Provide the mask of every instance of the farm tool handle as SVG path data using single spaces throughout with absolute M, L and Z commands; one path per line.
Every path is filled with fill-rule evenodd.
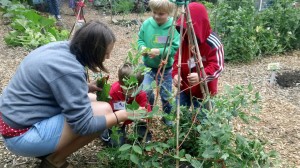
M 70 40 L 70 38 L 74 35 L 75 31 L 75 27 L 77 23 L 80 19 L 81 18 L 83 18 L 85 24 L 86 22 L 83 12 L 83 7 L 85 6 L 84 2 L 86 1 L 84 0 L 79 0 L 78 4 L 77 2 L 76 5 L 75 10 L 76 10 L 78 6 L 79 9 L 77 14 L 76 12 L 76 19 L 75 23 L 74 23 L 69 35 L 68 39 Z M 87 79 L 88 82 L 90 82 L 89 75 L 89 71 L 87 67 L 84 69 L 86 69 Z
M 86 22 L 86 20 L 83 13 L 83 8 L 85 5 L 85 0 L 79 0 L 77 4 L 76 2 L 76 6 L 75 10 L 78 6 L 79 8 L 78 13 L 76 13 L 76 19 L 75 23 L 74 23 L 68 38 L 70 39 L 74 34 L 75 33 L 74 30 L 75 32 L 75 27 L 77 23 L 80 19 L 81 18 L 83 18 L 85 24 Z

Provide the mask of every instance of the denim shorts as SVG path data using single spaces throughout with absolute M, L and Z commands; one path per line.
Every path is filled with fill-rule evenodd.
M 62 114 L 60 114 L 47 119 L 42 121 L 35 124 L 25 133 L 19 136 L 10 138 L 4 138 L 4 141 L 7 148 L 13 153 L 17 155 L 28 157 L 35 157 L 47 155 L 54 152 L 56 149 L 60 139 L 64 125 L 64 118 Z

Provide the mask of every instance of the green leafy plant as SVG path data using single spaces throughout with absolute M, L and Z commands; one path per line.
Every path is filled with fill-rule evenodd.
M 127 161 L 124 167 L 135 165 L 138 167 L 174 167 L 177 159 L 181 166 L 206 167 L 270 167 L 275 165 L 277 153 L 274 151 L 267 152 L 264 147 L 267 142 L 255 136 L 250 130 L 241 132 L 237 132 L 234 128 L 233 122 L 239 121 L 248 124 L 259 120 L 256 116 L 260 109 L 260 97 L 259 93 L 255 92 L 251 84 L 247 86 L 226 87 L 223 93 L 209 100 L 214 104 L 213 108 L 210 112 L 204 108 L 205 102 L 201 102 L 203 105 L 202 110 L 206 115 L 199 115 L 199 109 L 191 110 L 181 106 L 179 144 L 179 155 L 176 155 L 176 138 L 174 137 L 176 130 L 172 128 L 172 136 L 168 136 L 170 130 L 157 128 L 164 132 L 162 135 L 166 135 L 165 140 L 161 141 L 155 141 L 148 143 L 143 143 L 133 138 L 132 143 L 121 146 L 117 152 L 116 157 L 122 161 Z M 152 113 L 159 117 L 159 106 L 154 106 Z M 139 108 L 136 105 L 134 109 Z
M 300 31 L 300 9 L 293 6 L 293 0 L 276 0 L 263 11 L 259 11 L 255 6 L 255 0 L 244 0 L 238 1 L 224 0 L 213 6 L 208 5 L 210 13 L 210 19 L 214 29 L 220 36 L 224 45 L 225 57 L 225 61 L 246 62 L 268 55 L 280 53 L 292 50 L 299 49 Z
M 133 10 L 134 6 L 134 1 L 132 0 L 115 0 L 114 3 L 115 6 L 114 7 L 116 12 L 119 13 L 123 13 L 127 14 L 131 11 Z
M 225 56 L 225 60 L 230 61 L 249 61 L 254 59 L 258 52 L 259 48 L 258 44 L 256 42 L 254 28 L 253 30 L 254 25 L 255 17 L 254 19 L 255 14 L 255 10 L 253 1 L 243 0 L 238 3 L 239 7 L 235 7 L 237 2 L 225 1 L 219 4 L 216 8 L 212 10 L 211 18 L 214 22 L 215 18 L 217 23 L 213 22 L 215 29 L 221 37 L 224 46 Z
M 94 0 L 93 5 L 97 7 L 105 6 L 105 7 L 109 6 L 109 0 Z
M 118 159 L 118 156 L 120 153 L 117 148 L 103 148 L 98 152 L 97 156 L 99 160 L 99 167 L 112 168 L 124 167 L 128 167 L 128 162 L 123 160 Z
M 10 20 L 11 22 L 10 26 L 12 30 L 8 34 L 4 39 L 7 44 L 13 46 L 23 46 L 27 48 L 33 49 L 50 42 L 56 41 L 67 40 L 69 33 L 67 30 L 58 30 L 55 26 L 55 18 L 47 18 L 40 15 L 37 11 L 30 9 L 23 5 L 19 3 L 7 3 L 1 2 L 1 6 L 5 13 L 3 17 Z
M 222 94 L 211 100 L 214 105 L 212 112 L 202 108 L 206 115 L 205 117 L 200 117 L 201 124 L 196 124 L 194 127 L 191 123 L 191 117 L 188 115 L 183 115 L 188 112 L 183 110 L 182 119 L 181 121 L 183 124 L 181 132 L 187 132 L 192 127 L 189 134 L 191 134 L 182 145 L 182 148 L 186 150 L 186 154 L 191 155 L 193 159 L 197 160 L 203 167 L 221 167 L 225 165 L 228 167 L 270 167 L 272 161 L 270 158 L 275 157 L 276 153 L 274 152 L 266 152 L 263 147 L 266 143 L 252 134 L 250 130 L 242 133 L 236 132 L 233 127 L 232 122 L 234 118 L 241 119 L 240 121 L 247 124 L 254 120 L 259 120 L 255 115 L 260 109 L 259 105 L 260 99 L 259 93 L 254 92 L 252 85 L 245 86 L 227 87 L 224 94 Z M 193 115 L 197 114 L 195 110 L 192 114 Z
M 164 128 L 160 125 L 155 125 L 155 132 L 165 136 L 148 143 L 139 140 L 134 128 L 129 136 L 129 140 L 116 151 L 114 156 L 120 161 L 124 161 L 124 165 L 118 165 L 118 167 L 163 167 L 174 167 L 177 161 L 183 166 L 204 167 L 268 167 L 273 166 L 276 162 L 277 153 L 274 151 L 267 152 L 265 149 L 266 141 L 256 137 L 245 125 L 245 131 L 241 132 L 237 132 L 234 127 L 234 122 L 238 122 L 248 124 L 259 120 L 256 116 L 260 109 L 260 95 L 254 90 L 252 84 L 244 86 L 225 87 L 224 92 L 201 103 L 202 105 L 201 110 L 205 115 L 199 112 L 200 108 L 192 110 L 182 106 L 180 111 L 179 130 L 178 141 L 179 139 L 179 153 L 177 156 L 177 137 L 175 137 L 177 131 L 175 127 L 169 128 Z M 132 45 L 133 50 L 128 53 L 126 62 L 130 61 L 136 68 L 140 65 L 139 60 L 142 54 L 137 49 L 136 45 Z M 162 110 L 159 105 L 155 105 L 147 116 L 143 116 L 131 119 L 151 118 L 150 119 L 164 116 Z M 137 114 L 143 114 L 143 110 L 139 110 L 139 104 L 134 101 L 130 104 L 126 104 L 126 111 Z M 123 89 L 133 88 L 137 86 L 137 79 L 131 77 L 122 81 L 127 84 Z M 211 101 L 213 105 L 212 111 L 205 108 L 207 101 Z M 173 111 L 169 117 L 174 119 L 174 111 Z M 172 100 L 173 107 L 176 101 Z M 135 92 L 140 92 L 140 88 Z
M 101 101 L 108 102 L 110 101 L 109 90 L 110 92 L 111 85 L 108 83 L 107 83 L 109 76 L 105 76 L 107 77 L 98 78 L 96 82 L 97 87 L 102 88 L 102 90 L 101 91 L 97 91 L 96 93 L 97 99 L 97 101 Z

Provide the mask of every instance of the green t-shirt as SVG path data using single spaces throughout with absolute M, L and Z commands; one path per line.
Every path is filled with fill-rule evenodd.
M 160 55 L 154 58 L 151 58 L 147 55 L 142 57 L 145 65 L 151 68 L 158 68 L 161 61 L 162 55 L 164 59 L 165 59 L 168 52 L 169 44 L 170 40 L 169 38 L 168 42 L 167 46 L 166 44 L 168 35 L 169 34 L 169 35 L 171 39 L 172 34 L 173 33 L 169 33 L 169 29 L 172 28 L 171 30 L 174 31 L 174 36 L 172 41 L 172 45 L 170 49 L 170 53 L 168 61 L 166 67 L 171 67 L 174 61 L 174 55 L 176 52 L 179 46 L 179 34 L 176 29 L 172 26 L 173 18 L 169 18 L 167 22 L 161 25 L 158 25 L 155 20 L 151 17 L 146 20 L 142 25 L 139 32 L 138 46 L 140 50 L 143 46 L 151 49 L 154 48 L 158 48 L 160 51 Z M 164 49 L 165 45 L 166 45 L 166 48 L 164 52 Z

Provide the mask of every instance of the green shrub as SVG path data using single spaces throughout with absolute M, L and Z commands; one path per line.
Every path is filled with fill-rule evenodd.
M 255 116 L 259 109 L 260 98 L 259 93 L 254 91 L 251 84 L 247 86 L 226 87 L 225 92 L 212 99 L 214 106 L 212 111 L 202 109 L 206 115 L 202 121 L 202 123 L 193 125 L 191 123 L 191 117 L 187 115 L 189 111 L 183 110 L 181 117 L 182 117 L 181 123 L 181 132 L 186 133 L 191 128 L 190 135 L 183 144 L 182 149 L 185 149 L 185 160 L 189 154 L 192 158 L 191 160 L 196 160 L 200 162 L 201 167 L 222 167 L 226 164 L 226 167 L 270 167 L 271 163 L 273 162 L 271 158 L 274 157 L 276 152 L 266 152 L 264 148 L 265 142 L 251 133 L 251 130 L 244 130 L 243 133 L 237 132 L 233 127 L 232 121 L 238 118 L 248 124 L 254 122 L 250 120 L 260 120 Z M 192 112 L 192 116 L 196 114 L 196 112 Z M 181 143 L 184 138 L 180 138 Z
M 117 148 L 103 148 L 98 152 L 97 156 L 99 160 L 99 167 L 104 168 L 127 168 L 129 163 L 123 160 L 118 159 L 118 155 L 121 153 L 119 153 Z
M 119 13 L 123 13 L 127 14 L 133 10 L 134 6 L 134 0 L 117 0 L 115 1 L 115 5 L 114 7 L 116 12 Z
M 255 26 L 255 19 L 254 15 L 255 13 L 255 9 L 252 1 L 247 0 L 243 0 L 239 3 L 240 7 L 236 5 L 237 3 L 232 4 L 232 3 L 225 1 L 224 3 L 220 3 L 217 8 L 213 9 L 211 16 L 211 20 L 214 20 L 216 16 L 216 23 L 212 22 L 214 28 L 220 36 L 224 45 L 225 55 L 225 60 L 230 61 L 235 60 L 248 61 L 254 59 L 254 58 L 258 52 L 259 47 L 256 41 L 255 30 L 253 29 Z M 240 6 L 245 6 L 244 8 Z
M 293 0 L 275 0 L 272 5 L 260 12 L 255 7 L 255 0 L 249 0 L 233 1 L 230 0 L 226 1 L 221 1 L 218 5 L 210 6 L 210 17 L 214 29 L 220 36 L 224 45 L 225 55 L 225 61 L 240 61 L 245 62 L 268 55 L 273 54 L 280 53 L 292 50 L 299 49 L 300 33 L 300 9 L 293 6 Z
M 244 130 L 243 133 L 236 132 L 232 124 L 234 119 L 238 118 L 247 124 L 254 120 L 259 120 L 255 115 L 260 109 L 259 105 L 260 99 L 260 95 L 253 90 L 252 85 L 244 86 L 226 87 L 225 92 L 210 100 L 214 103 L 214 108 L 210 111 L 202 108 L 207 117 L 201 118 L 194 124 L 192 124 L 192 119 L 195 115 L 197 110 L 191 111 L 183 107 L 181 109 L 179 132 L 178 138 L 180 147 L 178 156 L 176 153 L 176 126 L 166 130 L 161 126 L 155 130 L 156 136 L 164 135 L 166 140 L 147 143 L 144 143 L 137 140 L 132 140 L 132 143 L 124 144 L 115 152 L 113 158 L 125 162 L 118 167 L 143 167 L 147 168 L 158 167 L 175 167 L 177 160 L 182 165 L 191 165 L 198 168 L 203 167 L 231 167 L 235 168 L 246 167 L 271 167 L 275 164 L 273 158 L 277 156 L 275 151 L 268 152 L 264 150 L 265 142 L 252 134 L 251 130 Z M 157 116 L 159 108 L 156 105 L 152 110 Z M 170 137 L 170 130 L 171 129 L 172 134 Z M 203 122 L 200 125 L 199 121 Z
M 23 46 L 27 48 L 33 49 L 50 42 L 57 41 L 66 40 L 69 35 L 69 31 L 65 30 L 58 30 L 55 26 L 55 18 L 47 18 L 40 15 L 37 11 L 30 9 L 23 5 L 19 3 L 12 3 L 9 1 L 3 2 L 6 0 L 1 0 L 1 6 L 4 11 L 3 17 L 11 22 L 10 26 L 12 29 L 4 39 L 7 44 L 13 46 Z

